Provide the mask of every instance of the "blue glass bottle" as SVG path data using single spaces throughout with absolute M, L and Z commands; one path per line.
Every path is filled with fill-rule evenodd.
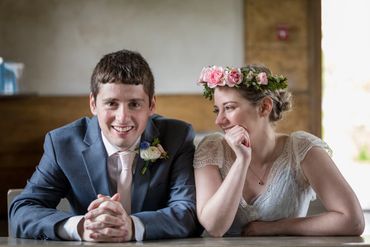
M 4 90 L 3 79 L 4 63 L 3 59 L 4 58 L 0 57 L 0 94 L 2 94 Z
M 6 64 L 4 64 L 3 77 L 3 89 L 4 89 L 3 93 L 6 94 L 14 94 L 18 91 L 17 86 L 17 82 L 16 75 L 14 71 L 8 68 L 7 68 Z

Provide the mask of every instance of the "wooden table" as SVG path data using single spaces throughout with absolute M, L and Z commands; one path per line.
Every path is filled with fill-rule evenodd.
M 56 247 L 65 246 L 77 246 L 81 245 L 88 246 L 121 246 L 125 247 L 134 246 L 150 246 L 154 247 L 171 246 L 177 246 L 182 247 L 189 246 L 196 247 L 200 246 L 204 247 L 233 246 L 231 247 L 248 246 L 267 246 L 271 247 L 282 246 L 356 246 L 370 246 L 370 236 L 354 237 L 290 237 L 240 237 L 218 238 L 189 238 L 185 239 L 163 240 L 138 242 L 120 243 L 95 243 L 85 242 L 63 241 L 46 241 L 40 240 L 20 239 L 4 237 L 0 237 L 0 246 L 12 246 L 16 245 L 23 246 L 51 246 L 49 247 L 58 246 Z

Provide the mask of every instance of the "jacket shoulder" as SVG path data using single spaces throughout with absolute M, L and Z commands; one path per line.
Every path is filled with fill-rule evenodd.
M 80 137 L 83 139 L 86 133 L 88 127 L 92 120 L 92 119 L 87 117 L 83 117 L 83 118 L 78 119 L 70 123 L 55 129 L 49 132 L 50 135 L 55 138 L 65 138 L 74 137 L 72 138 Z
M 188 129 L 188 128 L 192 129 L 192 125 L 189 123 L 182 120 L 171 118 L 169 118 L 156 114 L 152 116 L 152 120 L 156 126 L 168 126 L 182 128 Z

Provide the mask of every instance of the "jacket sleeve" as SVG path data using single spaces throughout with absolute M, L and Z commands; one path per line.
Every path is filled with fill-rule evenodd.
M 23 238 L 46 239 L 60 240 L 56 233 L 56 225 L 60 222 L 72 216 L 70 212 L 59 211 L 55 209 L 62 198 L 65 197 L 69 187 L 67 180 L 59 166 L 57 165 L 53 143 L 50 133 L 47 133 L 44 144 L 44 153 L 33 175 L 27 182 L 27 184 L 23 192 L 14 199 L 9 209 L 9 221 L 12 236 Z
M 192 128 L 189 124 L 184 136 L 181 134 L 178 140 L 177 138 L 177 142 L 181 142 L 172 160 L 168 181 L 169 186 L 167 200 L 163 203 L 165 206 L 155 211 L 144 211 L 134 214 L 136 216 L 142 221 L 145 227 L 145 240 L 153 239 L 174 238 L 178 238 L 194 236 L 199 236 L 202 230 L 197 220 L 195 201 L 195 187 L 193 166 L 194 148 L 193 140 L 195 135 Z M 177 136 L 180 134 L 177 131 Z M 170 154 L 174 151 L 172 150 Z

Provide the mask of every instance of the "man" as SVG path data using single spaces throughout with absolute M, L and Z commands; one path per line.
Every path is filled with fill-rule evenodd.
M 90 107 L 94 117 L 90 118 L 82 118 L 72 123 L 48 133 L 45 139 L 43 156 L 35 172 L 28 182 L 23 192 L 12 202 L 9 212 L 12 233 L 17 237 L 60 240 L 77 240 L 105 242 L 120 242 L 138 240 L 185 237 L 198 235 L 200 231 L 195 211 L 195 190 L 192 164 L 194 151 L 193 139 L 194 131 L 189 124 L 155 115 L 154 79 L 149 66 L 143 57 L 138 53 L 126 50 L 104 55 L 95 68 L 91 80 Z M 54 209 L 63 197 L 68 199 L 71 205 L 71 212 L 65 212 Z

